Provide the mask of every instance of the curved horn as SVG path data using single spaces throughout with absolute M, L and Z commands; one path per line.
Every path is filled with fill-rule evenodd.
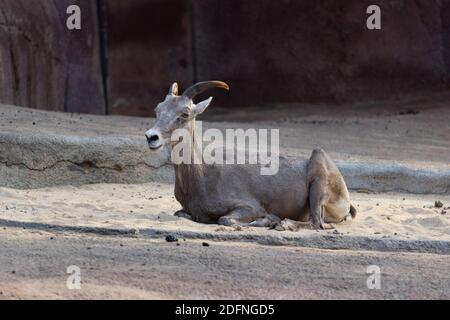
M 229 90 L 229 86 L 225 83 L 221 81 L 207 81 L 203 82 L 200 82 L 190 87 L 184 91 L 183 96 L 184 96 L 192 100 L 193 99 L 199 94 L 200 94 L 211 88 L 220 88 L 224 89 L 228 91 Z

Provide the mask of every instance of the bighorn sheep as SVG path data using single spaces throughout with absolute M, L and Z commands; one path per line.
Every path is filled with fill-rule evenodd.
M 278 174 L 270 176 L 259 175 L 259 165 L 175 164 L 175 195 L 183 209 L 174 215 L 188 217 L 195 221 L 205 223 L 216 223 L 228 226 L 282 226 L 281 219 L 295 220 L 298 226 L 319 229 L 330 228 L 329 223 L 337 223 L 343 221 L 350 213 L 353 218 L 357 212 L 350 203 L 349 194 L 344 179 L 336 166 L 323 150 L 315 149 L 309 161 L 291 160 L 280 157 Z M 189 130 L 191 137 L 195 137 L 195 118 L 210 105 L 212 98 L 195 104 L 193 100 L 195 96 L 211 88 L 230 89 L 226 83 L 218 81 L 209 81 L 196 84 L 185 91 L 182 95 L 178 95 L 178 84 L 174 83 L 164 101 L 158 104 L 155 110 L 157 117 L 155 125 L 145 133 L 150 149 L 157 150 L 166 145 L 171 151 L 179 141 L 172 141 L 171 136 L 173 131 L 180 128 Z

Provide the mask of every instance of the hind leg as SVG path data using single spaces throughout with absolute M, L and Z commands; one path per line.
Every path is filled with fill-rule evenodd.
M 332 225 L 325 223 L 325 206 L 329 200 L 329 196 L 326 183 L 326 178 L 321 177 L 317 177 L 310 183 L 309 194 L 310 214 L 309 218 L 309 222 L 313 228 L 320 229 L 330 229 L 334 228 Z
M 308 172 L 309 200 L 310 214 L 309 221 L 317 228 L 330 228 L 330 225 L 327 225 L 326 222 L 339 222 L 343 220 L 350 211 L 349 195 L 343 178 L 336 166 L 324 151 L 316 148 L 313 152 L 308 164 Z

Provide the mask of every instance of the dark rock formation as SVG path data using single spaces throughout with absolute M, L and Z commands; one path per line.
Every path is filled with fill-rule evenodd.
M 1 0 L 0 13 L 0 102 L 41 109 L 60 110 L 79 112 L 105 113 L 105 106 L 100 68 L 100 62 L 96 2 L 88 0 L 50 0 L 40 1 L 18 0 Z M 66 8 L 72 4 L 79 5 L 82 11 L 82 30 L 70 31 L 66 28 Z
M 95 0 L 3 0 L 0 9 L 0 102 L 45 109 L 101 113 L 106 112 L 104 95 L 108 96 L 109 112 L 116 114 L 150 115 L 157 102 L 162 99 L 172 81 L 178 81 L 183 88 L 197 80 L 218 79 L 228 81 L 232 88 L 230 93 L 215 92 L 217 105 L 243 106 L 298 102 L 317 103 L 334 103 L 394 99 L 410 94 L 429 95 L 437 91 L 449 90 L 450 84 L 450 0 L 382 0 L 375 2 L 381 7 L 382 30 L 369 31 L 366 27 L 366 8 L 374 2 L 367 0 L 332 0 L 320 1 L 298 0 L 261 0 L 257 1 L 217 0 Z M 68 31 L 65 25 L 66 9 L 69 4 L 78 4 L 82 7 L 83 31 Z M 100 44 L 99 17 L 104 17 L 108 31 L 101 36 L 107 39 L 103 53 Z M 101 14 L 97 11 L 98 3 L 103 3 Z M 108 90 L 104 90 L 103 82 L 107 83 Z
M 363 0 L 341 1 L 337 0 L 323 1 L 291 0 L 278 1 L 266 0 L 255 1 L 213 0 L 191 1 L 189 6 L 183 1 L 138 0 L 128 1 L 113 0 L 109 2 L 108 18 L 111 35 L 109 39 L 111 100 L 114 112 L 147 115 L 162 97 L 171 81 L 177 80 L 184 84 L 194 80 L 219 79 L 229 82 L 232 88 L 229 94 L 217 93 L 216 104 L 235 106 L 260 105 L 278 103 L 305 102 L 319 103 L 326 102 L 335 103 L 397 98 L 405 94 L 421 94 L 448 89 L 450 70 L 450 0 L 377 1 L 382 11 L 382 30 L 369 31 L 366 27 L 366 9 L 373 1 Z
M 244 105 L 283 102 L 347 102 L 376 99 L 394 98 L 402 94 L 448 89 L 449 81 L 449 68 L 448 46 L 450 37 L 449 20 L 449 1 L 407 0 L 389 1 L 377 1 L 382 13 L 382 30 L 371 31 L 366 28 L 366 8 L 374 2 L 366 0 L 338 1 L 314 1 L 294 0 L 278 1 L 264 0 L 258 1 L 207 0 L 195 2 L 195 51 L 197 55 L 197 75 L 199 79 L 219 78 L 230 82 L 232 88 L 230 105 Z
M 113 114 L 150 115 L 157 103 L 164 97 L 173 81 L 177 81 L 183 86 L 190 85 L 193 81 L 193 66 L 194 62 L 192 58 L 189 1 L 169 0 L 131 0 L 127 1 L 119 0 L 108 0 L 106 4 L 108 36 L 109 103 Z

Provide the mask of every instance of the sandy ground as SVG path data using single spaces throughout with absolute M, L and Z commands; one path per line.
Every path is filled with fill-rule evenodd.
M 0 188 L 0 219 L 27 222 L 34 222 L 65 226 L 83 226 L 97 228 L 122 229 L 133 229 L 154 228 L 168 230 L 198 231 L 215 233 L 232 229 L 211 225 L 199 224 L 186 219 L 176 217 L 172 214 L 181 208 L 173 195 L 173 186 L 169 184 L 150 183 L 139 185 L 119 185 L 111 184 L 89 185 L 78 187 L 57 187 L 34 190 L 20 190 Z M 398 194 L 396 193 L 380 194 L 351 193 L 352 202 L 358 211 L 357 219 L 334 225 L 341 234 L 382 237 L 389 237 L 401 239 L 438 240 L 450 240 L 450 196 Z M 245 231 L 278 233 L 278 231 L 266 231 L 262 228 L 245 228 Z M 439 199 L 443 204 L 443 208 L 435 208 L 435 203 Z M 301 230 L 302 234 L 315 233 L 315 231 Z M 337 232 L 332 230 L 323 232 L 330 233 Z
M 211 242 L 209 247 L 202 246 L 202 242 L 190 240 L 177 243 L 167 243 L 162 240 L 151 240 L 144 238 L 101 237 L 63 233 L 52 233 L 11 228 L 2 228 L 0 235 L 0 299 L 219 299 L 411 299 L 450 299 L 450 279 L 447 274 L 450 267 L 450 256 L 446 255 L 406 253 L 391 253 L 339 250 L 327 250 L 259 245 L 228 242 Z M 68 278 L 67 267 L 77 265 L 81 271 L 81 290 L 68 290 L 66 284 Z M 367 289 L 367 268 L 371 265 L 379 265 L 381 273 L 381 289 Z
M 450 298 L 448 272 L 450 265 L 450 254 L 408 253 L 408 248 L 397 251 L 329 250 L 291 246 L 266 246 L 251 242 L 209 241 L 211 247 L 202 247 L 202 240 L 191 238 L 174 243 L 166 243 L 163 237 L 154 239 L 139 233 L 125 237 L 60 229 L 39 228 L 31 223 L 53 226 L 99 228 L 104 230 L 147 229 L 213 234 L 246 233 L 267 236 L 294 234 L 307 237 L 312 234 L 336 239 L 335 235 L 372 237 L 378 239 L 410 241 L 421 240 L 450 241 L 450 195 L 417 195 L 394 193 L 381 194 L 351 193 L 352 202 L 359 212 L 355 220 L 336 225 L 337 230 L 321 231 L 300 230 L 296 233 L 259 229 L 236 230 L 215 225 L 204 225 L 172 216 L 180 207 L 173 197 L 173 183 L 169 182 L 125 185 L 109 184 L 86 185 L 79 187 L 67 186 L 27 190 L 0 188 L 0 299 L 65 298 L 177 298 L 271 298 L 290 299 L 313 298 Z M 334 107 L 314 105 L 276 107 L 272 110 L 245 109 L 229 111 L 211 107 L 205 117 L 205 128 L 280 128 L 281 154 L 307 158 L 314 147 L 321 146 L 336 160 L 406 164 L 410 167 L 450 169 L 450 109 L 448 96 L 433 99 L 383 103 Z M 0 132 L 18 132 L 33 135 L 44 133 L 79 136 L 140 137 L 153 123 L 152 119 L 65 114 L 39 111 L 0 105 Z M 65 286 L 67 276 L 65 272 L 68 265 L 80 265 L 83 276 L 82 291 L 69 291 Z M 384 276 L 381 290 L 368 290 L 366 286 L 366 267 L 373 264 L 380 265 Z M 9 222 L 21 222 L 25 228 L 11 227 Z M 433 207 L 436 200 L 443 202 L 443 208 Z

